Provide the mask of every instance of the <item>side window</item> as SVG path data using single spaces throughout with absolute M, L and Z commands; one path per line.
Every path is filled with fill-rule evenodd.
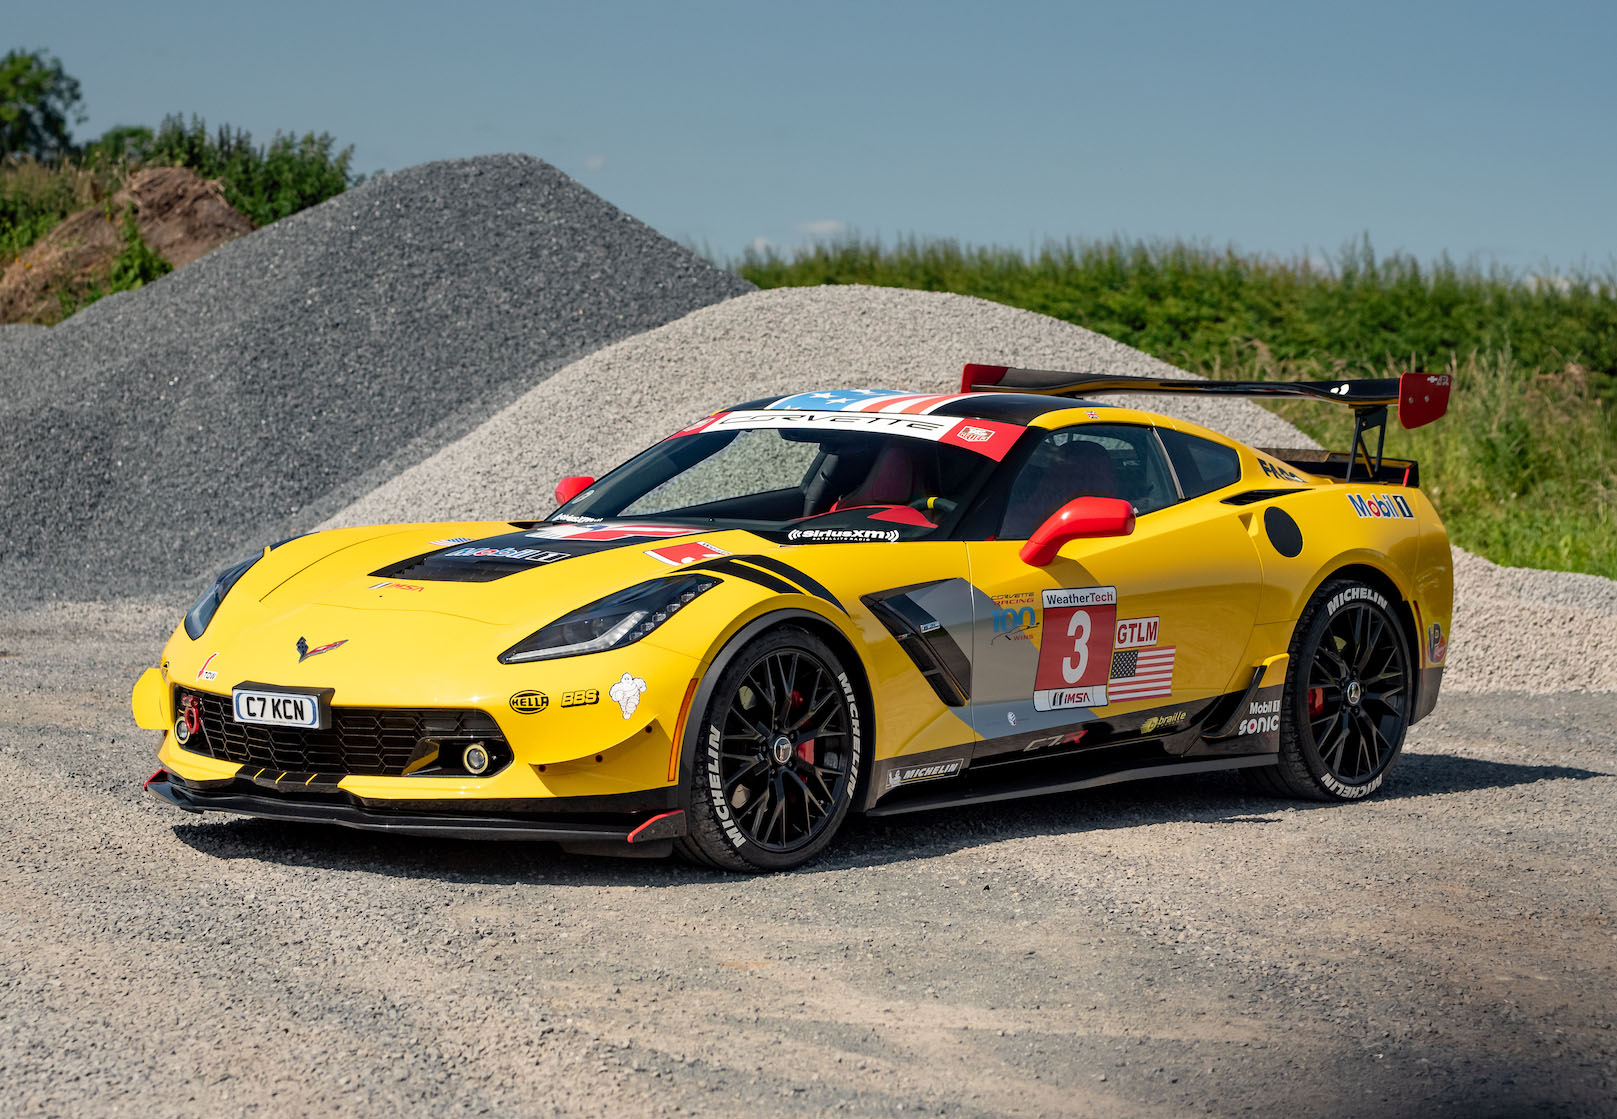
M 1051 513 L 1078 496 L 1119 497 L 1131 502 L 1138 516 L 1174 504 L 1178 497 L 1150 427 L 1090 424 L 1049 433 L 1038 443 L 1013 482 L 998 535 L 1002 539 L 1026 539 Z
M 1186 499 L 1215 491 L 1238 481 L 1241 476 L 1239 455 L 1230 448 L 1211 441 L 1161 427 L 1158 431 L 1169 456 Z

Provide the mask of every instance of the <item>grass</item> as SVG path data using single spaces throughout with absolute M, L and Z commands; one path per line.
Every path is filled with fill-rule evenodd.
M 1282 261 L 1181 243 L 1069 242 L 1031 253 L 910 239 L 893 246 L 854 239 L 803 248 L 791 255 L 750 253 L 730 266 L 759 287 L 857 283 L 957 292 L 1036 311 L 1096 330 L 1196 373 L 1219 379 L 1297 379 L 1392 375 L 1409 369 L 1455 374 L 1456 386 L 1447 418 L 1411 433 L 1391 424 L 1388 453 L 1421 460 L 1424 483 L 1456 543 L 1502 564 L 1589 572 L 1617 578 L 1617 286 L 1611 276 L 1542 281 L 1442 261 L 1426 266 L 1406 257 L 1378 258 L 1366 241 L 1349 246 L 1335 258 Z M 1292 402 L 1276 410 L 1324 445 L 1345 449 L 1350 429 L 1340 412 Z
M 117 190 L 122 184 L 125 172 L 121 167 L 110 165 L 94 167 L 73 160 L 48 166 L 29 159 L 0 161 L 0 267 L 7 265 L 72 213 L 93 205 Z

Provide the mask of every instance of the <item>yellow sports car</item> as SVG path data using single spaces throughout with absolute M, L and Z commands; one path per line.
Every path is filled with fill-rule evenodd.
M 572 850 L 684 856 L 738 872 L 793 868 L 825 849 L 850 811 L 883 816 L 1163 775 L 1245 767 L 1276 793 L 1349 801 L 1376 791 L 1397 759 L 1407 728 L 1435 705 L 1453 600 L 1449 541 L 1411 463 L 1380 454 L 1389 407 L 1411 428 L 1441 415 L 1450 389 L 1447 376 L 1289 384 L 1170 381 L 968 365 L 959 395 L 833 390 L 744 403 L 672 435 L 600 479 L 566 478 L 557 488 L 558 509 L 543 521 L 378 526 L 322 532 L 275 544 L 216 577 L 133 689 L 136 722 L 164 733 L 149 791 L 181 808 L 428 835 L 555 840 Z M 1351 452 L 1259 451 L 1186 421 L 1088 399 L 1118 391 L 1312 397 L 1349 405 L 1356 420 Z

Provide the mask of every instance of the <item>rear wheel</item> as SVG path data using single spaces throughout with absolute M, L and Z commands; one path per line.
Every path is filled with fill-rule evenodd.
M 1332 579 L 1319 589 L 1301 616 L 1291 645 L 1282 716 L 1279 765 L 1251 772 L 1256 783 L 1274 793 L 1328 801 L 1360 800 L 1378 790 L 1402 749 L 1413 700 L 1413 673 L 1406 638 L 1387 598 L 1373 587 L 1352 579 Z
M 793 625 L 766 631 L 743 647 L 723 673 L 709 700 L 692 766 L 689 834 L 680 841 L 680 851 L 695 860 L 724 869 L 753 872 L 790 869 L 809 861 L 829 844 L 850 809 L 862 762 L 861 717 L 852 681 L 837 655 L 817 637 Z

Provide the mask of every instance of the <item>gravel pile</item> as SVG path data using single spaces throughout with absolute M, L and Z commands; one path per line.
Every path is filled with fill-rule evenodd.
M 1445 691 L 1550 693 L 1579 692 L 1617 692 L 1617 582 L 1596 576 L 1500 566 L 1455 548 L 1455 619 L 1444 684 Z
M 430 519 L 534 517 L 554 508 L 553 487 L 558 478 L 573 474 L 599 475 L 661 437 L 720 408 L 758 397 L 839 386 L 946 392 L 957 390 L 964 361 L 1182 378 L 1190 375 L 1116 341 L 1050 317 L 960 295 L 857 286 L 762 290 L 705 309 L 587 356 L 543 382 L 462 438 L 388 481 L 330 519 L 323 527 Z M 1114 397 L 1118 403 L 1136 402 L 1268 445 L 1315 446 L 1292 426 L 1246 400 Z
M 246 549 L 304 529 L 479 422 L 553 371 L 589 352 L 750 289 L 748 283 L 699 259 L 536 158 L 501 156 L 426 165 L 383 177 L 226 246 L 152 286 L 97 303 L 51 330 L 9 328 L 0 343 L 0 521 L 0 583 L 29 597 L 136 594 L 193 584 Z

